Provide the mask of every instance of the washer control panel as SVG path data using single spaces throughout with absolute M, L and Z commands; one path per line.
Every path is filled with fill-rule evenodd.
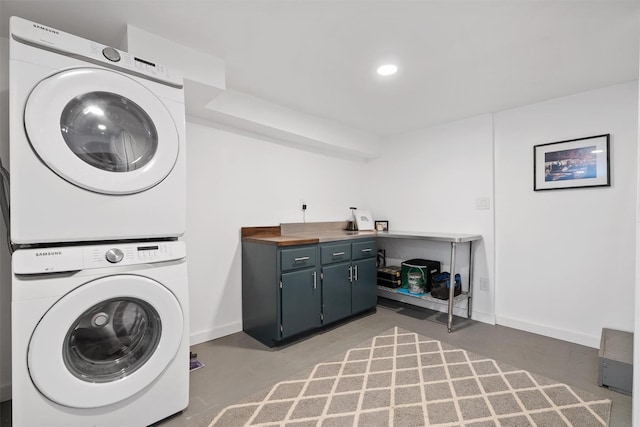
M 110 244 L 90 246 L 77 246 L 31 249 L 21 249 L 14 252 L 12 258 L 13 270 L 15 274 L 37 274 L 76 271 L 97 268 L 114 268 L 118 266 L 149 264 L 178 260 L 186 258 L 185 242 L 179 241 L 156 242 Z
M 13 39 L 27 45 L 55 51 L 65 55 L 101 65 L 110 68 L 133 74 L 178 88 L 183 88 L 183 78 L 180 73 L 145 59 L 137 57 L 126 52 L 49 27 L 14 16 L 10 18 L 10 31 Z

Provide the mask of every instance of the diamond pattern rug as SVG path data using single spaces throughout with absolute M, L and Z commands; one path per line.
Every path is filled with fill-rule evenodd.
M 289 380 L 281 382 L 241 403 L 227 407 L 211 422 L 210 427 L 269 426 L 305 427 L 384 426 L 463 426 L 468 427 L 511 426 L 577 427 L 608 426 L 611 402 L 546 378 L 399 328 L 394 328 L 327 362 L 321 363 Z

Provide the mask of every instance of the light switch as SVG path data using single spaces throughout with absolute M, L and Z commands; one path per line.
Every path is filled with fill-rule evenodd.
M 476 210 L 489 210 L 490 208 L 490 198 L 488 197 L 480 197 L 476 198 L 475 203 Z

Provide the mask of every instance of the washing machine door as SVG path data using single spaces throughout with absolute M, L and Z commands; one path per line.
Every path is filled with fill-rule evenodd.
M 32 381 L 42 394 L 55 403 L 73 408 L 95 408 L 110 405 L 128 398 L 141 391 L 161 375 L 175 357 L 183 337 L 183 314 L 180 304 L 173 294 L 160 283 L 145 277 L 134 275 L 114 275 L 89 282 L 69 293 L 52 306 L 40 321 L 31 338 L 28 351 L 28 367 Z
M 24 119 L 25 129 L 32 148 L 44 163 L 60 177 L 77 186 L 90 191 L 115 195 L 133 194 L 144 191 L 158 184 L 170 174 L 177 160 L 179 149 L 179 134 L 171 113 L 159 98 L 147 88 L 130 77 L 117 72 L 94 68 L 80 68 L 59 72 L 41 81 L 32 91 L 25 104 Z

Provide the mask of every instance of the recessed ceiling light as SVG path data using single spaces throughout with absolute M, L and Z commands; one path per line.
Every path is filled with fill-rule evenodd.
M 378 75 L 387 76 L 395 74 L 397 72 L 398 68 L 396 65 L 392 64 L 387 64 L 380 66 L 377 70 Z

